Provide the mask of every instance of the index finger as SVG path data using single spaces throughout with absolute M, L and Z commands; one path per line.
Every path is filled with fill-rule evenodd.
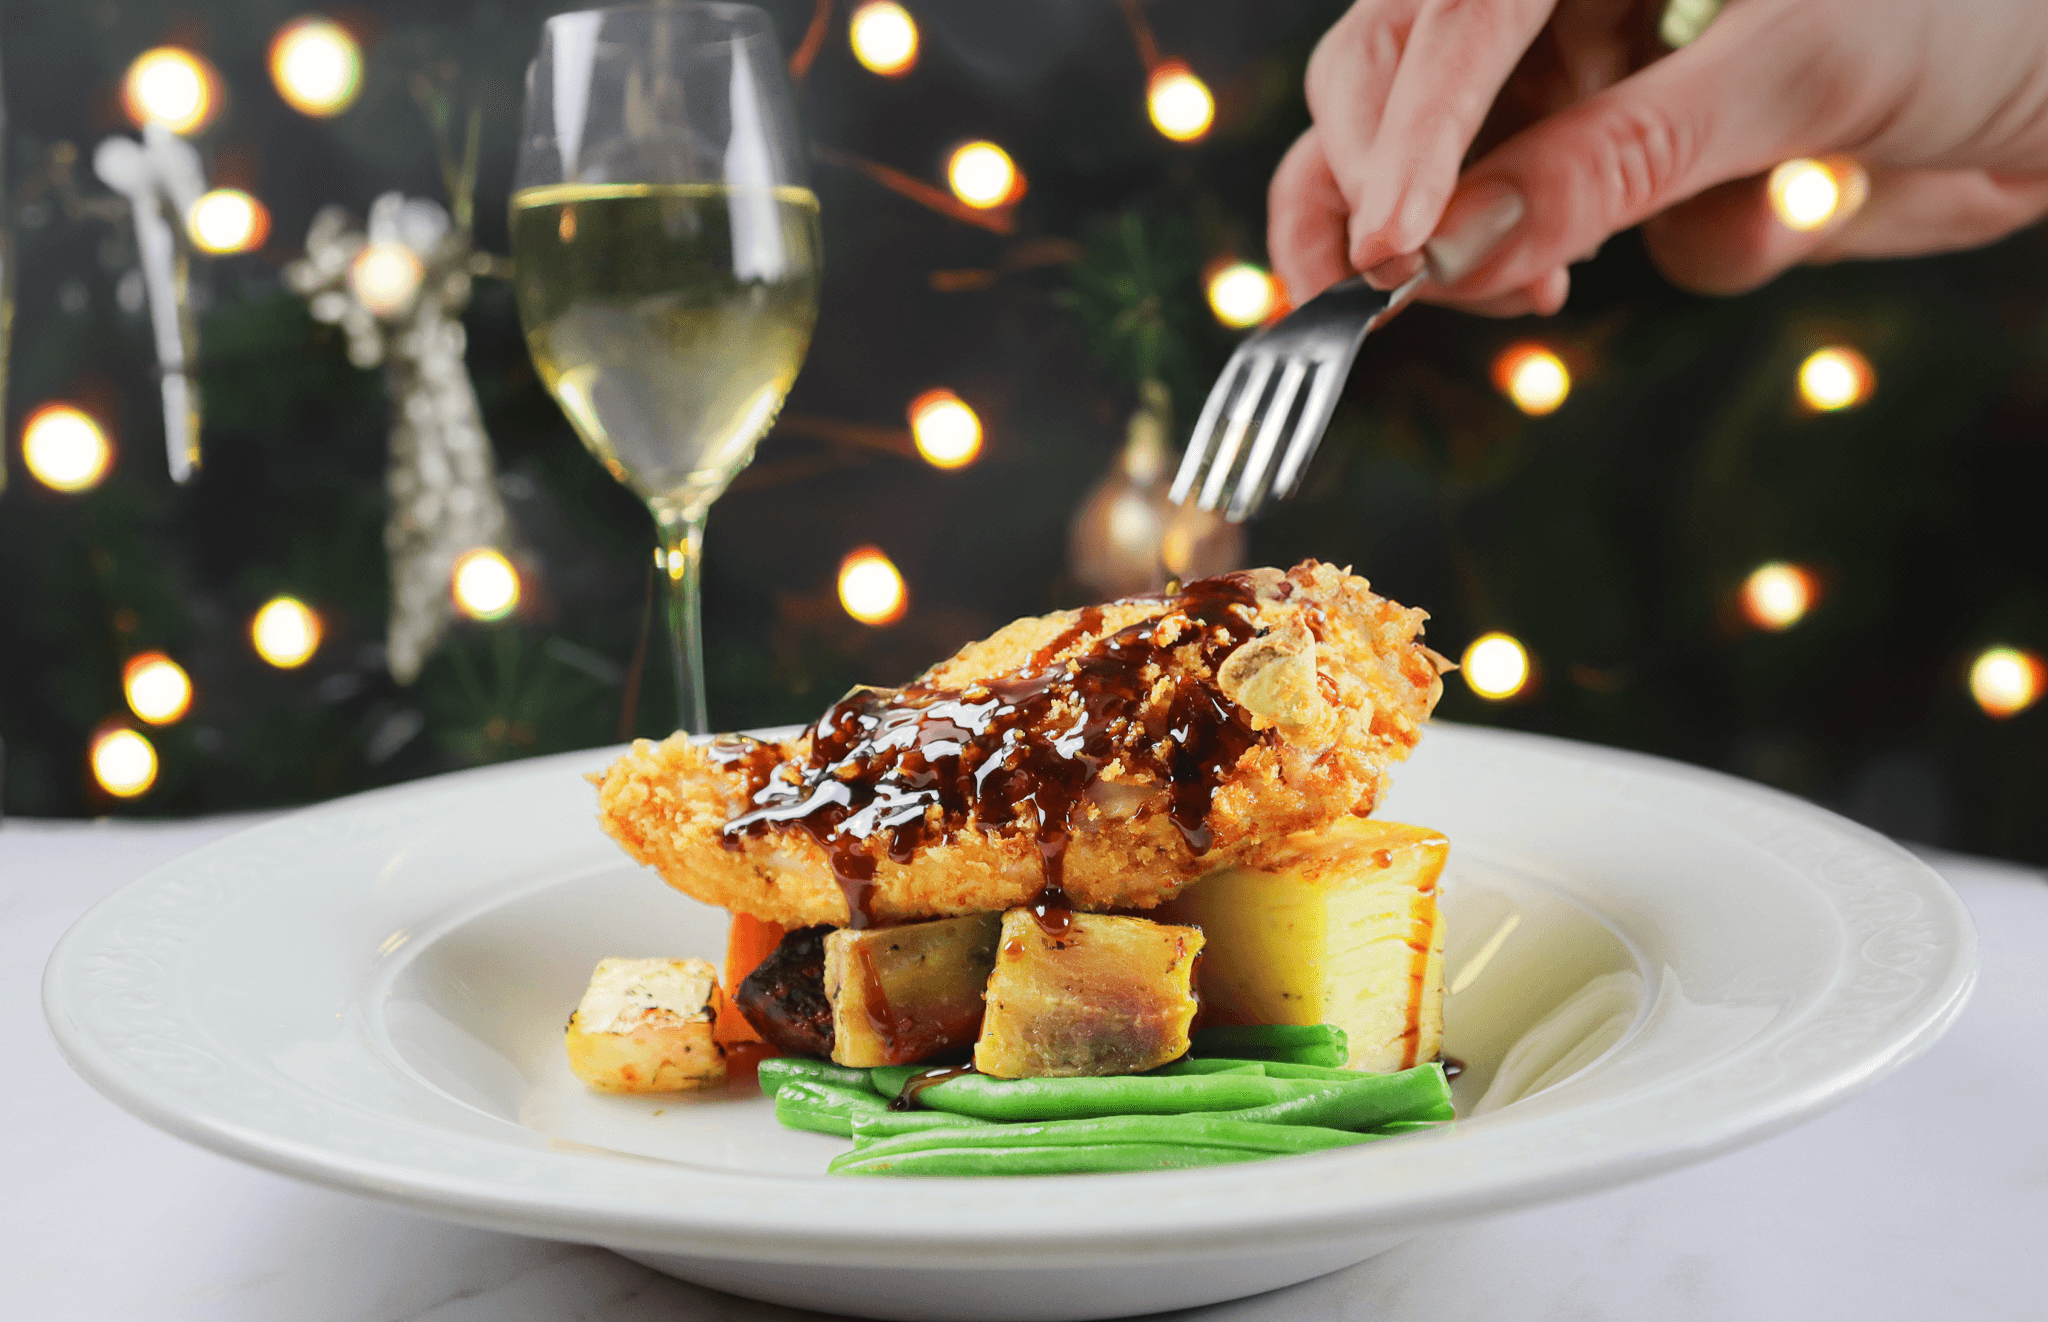
M 1353 209 L 1368 187 L 1370 176 L 1365 167 L 1407 40 L 1420 8 L 1431 0 L 1358 0 L 1320 38 L 1309 60 L 1304 81 L 1305 99 L 1347 209 Z
M 1292 303 L 1298 304 L 1353 273 L 1346 263 L 1346 205 L 1333 180 L 1316 128 L 1310 127 L 1290 149 L 1275 172 L 1269 190 L 1268 253 Z
M 1390 258 L 1417 252 L 1432 234 L 1455 187 L 1460 164 L 1506 81 L 1555 9 L 1558 0 L 1423 0 L 1401 38 L 1399 57 L 1383 103 L 1371 107 L 1368 131 L 1358 131 L 1369 119 L 1361 106 L 1312 105 L 1336 181 L 1351 207 L 1348 237 L 1350 264 L 1363 272 Z

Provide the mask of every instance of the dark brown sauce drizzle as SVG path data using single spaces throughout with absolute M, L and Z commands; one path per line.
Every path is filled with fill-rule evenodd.
M 1078 809 L 1102 767 L 1115 759 L 1157 777 L 1167 787 L 1168 815 L 1193 853 L 1206 853 L 1214 838 L 1206 823 L 1215 788 L 1248 748 L 1262 739 L 1242 709 L 1171 662 L 1170 652 L 1193 643 L 1212 674 L 1226 656 L 1255 635 L 1256 594 L 1249 574 L 1237 573 L 1197 581 L 1161 600 L 1160 614 L 1126 627 L 1062 662 L 1052 658 L 1101 626 L 1102 607 L 1090 607 L 1019 670 L 956 690 L 915 684 L 900 690 L 858 689 L 826 712 L 811 732 L 807 755 L 776 764 L 736 748 L 727 764 L 745 762 L 754 808 L 724 825 L 727 843 L 782 822 L 802 826 L 824 849 L 848 903 L 849 927 L 869 926 L 876 861 L 868 842 L 882 839 L 893 862 L 908 863 L 919 845 L 974 821 L 986 828 L 1018 827 L 1032 831 L 1042 860 L 1044 887 L 1031 907 L 1048 932 L 1064 931 L 1069 911 L 1062 868 Z M 1163 716 L 1152 729 L 1139 719 L 1151 690 L 1163 674 L 1172 681 Z M 1168 646 L 1158 636 L 1169 621 L 1181 625 Z
M 1093 633 L 1100 628 L 1103 609 L 1099 606 L 1087 606 L 1080 611 L 1076 622 L 1034 653 L 1030 664 L 1032 668 L 1043 668 L 1064 649 L 1079 638 Z
M 1460 1058 L 1439 1053 L 1436 1059 L 1441 1065 L 1447 1080 L 1454 1079 L 1465 1071 L 1466 1065 Z
M 970 1007 L 918 1005 L 914 1012 L 892 1007 L 871 950 L 864 944 L 856 947 L 864 986 L 863 1011 L 890 1065 L 908 1064 L 933 1057 L 950 1048 L 970 1046 L 978 1034 L 982 1018 L 982 1008 L 978 1001 Z
M 905 1083 L 898 1096 L 889 1102 L 889 1109 L 897 1111 L 913 1110 L 920 1104 L 919 1097 L 925 1089 L 950 1079 L 979 1072 L 972 1063 L 937 1067 L 912 1076 Z
M 1049 938 L 1061 940 L 1070 936 L 1073 918 L 1071 900 L 1058 885 L 1047 884 L 1041 889 L 1028 906 L 1042 932 Z
M 1403 1034 L 1405 1045 L 1401 1068 L 1411 1068 L 1417 1063 L 1421 1034 L 1421 1019 L 1426 977 L 1434 945 L 1435 930 L 1440 914 L 1434 901 L 1434 887 L 1433 882 L 1418 898 L 1429 900 L 1424 920 L 1418 924 L 1408 942 L 1411 953 L 1406 1027 Z M 1391 865 L 1391 851 L 1381 850 L 1373 854 L 1377 865 L 1383 868 Z

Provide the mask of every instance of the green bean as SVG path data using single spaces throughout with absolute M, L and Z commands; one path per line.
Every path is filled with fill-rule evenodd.
M 1208 1076 L 1255 1067 L 1270 1078 L 1294 1078 L 1298 1081 L 1318 1081 L 1341 1091 L 1334 1093 L 1309 1093 L 1257 1107 L 1257 1112 L 1236 1111 L 1244 1119 L 1271 1119 L 1277 1123 L 1307 1123 L 1345 1130 L 1369 1130 L 1385 1119 L 1450 1119 L 1450 1088 L 1444 1079 L 1444 1066 L 1432 1062 L 1393 1074 L 1373 1074 L 1364 1070 L 1335 1070 L 1311 1064 L 1287 1064 L 1278 1060 L 1178 1060 L 1152 1071 L 1163 1076 Z
M 760 1062 L 758 1072 L 762 1093 L 773 1095 L 786 1080 L 802 1079 L 864 1090 L 872 1090 L 867 1070 L 848 1067 L 809 1058 L 785 1056 L 765 1059 Z
M 1184 1058 L 1149 1072 L 1158 1075 L 1201 1075 L 1251 1072 L 1274 1078 L 1314 1079 L 1332 1081 L 1374 1076 L 1374 1072 L 1273 1060 L 1242 1060 L 1226 1058 Z
M 941 1128 L 888 1137 L 856 1138 L 861 1156 L 972 1146 L 997 1147 L 1084 1146 L 1111 1144 L 1179 1142 L 1195 1146 L 1241 1148 L 1270 1154 L 1293 1154 L 1355 1145 L 1372 1140 L 1373 1136 L 1322 1127 L 1251 1122 L 1204 1114 L 1118 1116 L 1028 1124 Z
M 1366 1077 L 1384 1077 L 1375 1072 L 1291 1061 L 1267 1060 L 1262 1062 L 1268 1077 L 1336 1081 Z
M 1198 1030 L 1191 1036 L 1196 1044 L 1211 1047 L 1207 1052 L 1198 1050 L 1194 1054 L 1224 1055 L 1235 1049 L 1245 1055 L 1272 1049 L 1346 1043 L 1346 1033 L 1334 1024 L 1302 1024 L 1247 1025 L 1241 1024 L 1212 1025 Z
M 890 1102 L 866 1087 L 846 1085 L 832 1081 L 800 1078 L 784 1081 L 777 1093 L 787 1092 L 839 1099 L 855 1109 L 866 1111 L 886 1110 Z
M 1197 1057 L 1252 1058 L 1326 1067 L 1343 1066 L 1349 1058 L 1348 1038 L 1344 1031 L 1332 1024 L 1309 1025 L 1218 1025 L 1193 1033 L 1191 1053 Z
M 835 1159 L 828 1168 L 832 1173 L 846 1175 L 948 1176 L 1005 1176 L 1110 1173 L 1196 1167 L 1261 1159 L 1268 1155 L 1248 1149 L 1192 1146 L 1178 1143 L 1156 1143 L 1058 1147 L 965 1147 L 929 1149 L 901 1154 L 872 1157 L 858 1148 Z
M 1039 1174 L 1098 1172 L 1201 1165 L 1279 1155 L 1295 1155 L 1376 1141 L 1379 1136 L 1312 1127 L 1250 1123 L 1203 1115 L 1122 1116 L 1041 1124 L 936 1129 L 892 1138 L 858 1139 L 855 1150 L 836 1159 L 828 1169 L 841 1174 Z
M 852 1135 L 856 1143 L 941 1128 L 976 1128 L 997 1126 L 998 1122 L 944 1112 L 925 1110 L 884 1110 L 880 1112 L 864 1112 L 852 1117 Z
M 1251 1074 L 1265 1076 L 1267 1062 L 1226 1059 L 1184 1057 L 1147 1072 L 1159 1076 L 1169 1076 L 1231 1074 Z
M 1305 1079 L 1337 1082 L 1404 1077 L 1418 1070 L 1432 1070 L 1441 1075 L 1442 1067 L 1439 1062 L 1427 1062 L 1410 1070 L 1390 1074 L 1276 1061 L 1249 1061 L 1220 1058 L 1184 1058 L 1149 1072 L 1156 1076 L 1201 1075 L 1255 1071 L 1275 1079 Z
M 887 1112 L 888 1103 L 869 1090 L 848 1088 L 801 1078 L 785 1081 L 777 1091 L 775 1102 L 777 1120 L 787 1127 L 853 1137 L 853 1117 Z
M 1440 1066 L 1432 1064 L 1394 1074 L 1347 1073 L 1349 1077 L 1318 1082 L 1316 1090 L 1263 1106 L 1225 1113 L 1236 1119 L 1259 1122 L 1316 1126 L 1358 1131 L 1379 1130 L 1388 1122 L 1408 1120 L 1430 1121 L 1451 1119 L 1451 1098 Z
M 932 1067 L 920 1065 L 874 1067 L 868 1071 L 868 1085 L 882 1097 L 894 1099 L 900 1095 L 906 1082 L 912 1077 L 929 1071 Z
M 1236 1110 L 1279 1102 L 1317 1090 L 1318 1081 L 1273 1079 L 1246 1074 L 1168 1076 L 1130 1075 L 1104 1077 L 1000 1079 L 970 1074 L 946 1079 L 920 1090 L 917 1101 L 933 1109 L 998 1121 L 1042 1121 L 1113 1116 Z

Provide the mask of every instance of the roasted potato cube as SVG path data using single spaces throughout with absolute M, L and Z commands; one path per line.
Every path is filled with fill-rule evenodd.
M 728 1077 L 723 1051 L 713 1038 L 715 1020 L 722 1001 L 714 966 L 705 960 L 607 958 L 598 964 L 582 999 L 568 1023 L 565 1044 L 572 1071 L 592 1088 L 611 1093 L 648 1093 L 698 1090 L 722 1086 Z
M 832 1060 L 845 1066 L 867 1067 L 913 1063 L 946 1051 L 971 1047 L 980 1032 L 984 1009 L 983 996 L 994 962 L 1001 917 L 994 912 L 888 928 L 832 931 L 825 939 L 824 986 L 833 1008 Z
M 1207 1014 L 1226 1024 L 1335 1024 L 1348 1034 L 1351 1069 L 1381 1072 L 1403 1069 L 1435 1057 L 1441 1042 L 1444 934 L 1437 903 L 1437 882 L 1450 846 L 1437 832 L 1396 823 L 1349 818 L 1323 831 L 1287 837 L 1258 869 L 1224 867 L 1201 878 L 1159 911 L 1164 918 L 1200 926 L 1208 940 L 1197 986 Z
M 1073 913 L 1064 928 L 1042 922 L 1030 909 L 1012 909 L 1003 915 L 999 955 L 987 985 L 986 1012 L 973 1056 L 976 1069 L 995 1077 L 1111 1075 L 1141 1071 L 1171 1061 L 1189 1050 L 1189 1027 L 1198 1006 L 1190 988 L 1193 966 L 1205 940 L 1200 930 L 1131 917 Z

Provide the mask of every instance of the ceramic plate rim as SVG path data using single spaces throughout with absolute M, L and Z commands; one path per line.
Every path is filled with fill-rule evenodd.
M 300 828 L 344 825 L 350 818 L 597 765 L 619 750 L 591 750 L 450 774 L 316 805 L 252 827 L 150 871 L 84 914 L 53 951 L 44 979 L 45 1012 L 63 1055 L 97 1089 L 145 1121 L 203 1146 L 291 1175 L 471 1224 L 649 1250 L 676 1250 L 760 1261 L 873 1262 L 875 1254 L 915 1249 L 920 1266 L 969 1268 L 1055 1247 L 1077 1261 L 1120 1261 L 1212 1243 L 1341 1237 L 1498 1211 L 1659 1172 L 1780 1131 L 1860 1091 L 1927 1048 L 1962 1010 L 1976 977 L 1976 935 L 1959 898 L 1927 864 L 1889 840 L 1799 799 L 1721 774 L 1635 753 L 1533 735 L 1437 722 L 1429 737 L 1464 756 L 1529 757 L 1570 768 L 1571 778 L 1619 793 L 1671 793 L 1816 881 L 1853 937 L 1831 986 L 1808 1011 L 1741 1056 L 1755 1076 L 1710 1113 L 1665 1096 L 1684 1080 L 1580 1114 L 1547 1115 L 1485 1132 L 1432 1135 L 1285 1162 L 1286 1205 L 1258 1195 L 1283 1167 L 1268 1162 L 1185 1171 L 1003 1182 L 1006 1217 L 979 1215 L 987 1180 L 827 1181 L 517 1148 L 389 1117 L 324 1114 L 326 1138 L 285 1133 L 282 1121 L 195 1095 L 109 1025 L 156 1016 L 151 1030 L 205 1042 L 205 1025 L 183 1022 L 142 970 L 113 993 L 91 971 L 142 967 L 151 912 L 190 923 L 202 916 L 173 891 Z M 1877 1038 L 1832 1052 L 1819 1028 L 1858 1020 L 1884 1019 Z M 412 1149 L 469 1146 L 498 1153 L 498 1162 L 429 1158 Z M 1878 1006 L 1870 1001 L 1871 980 L 1911 978 L 1915 985 Z M 1595 1114 L 1609 1127 L 1604 1138 L 1584 1131 Z M 1645 1107 L 1665 1105 L 1662 1124 Z M 159 930 L 152 959 L 167 950 Z

